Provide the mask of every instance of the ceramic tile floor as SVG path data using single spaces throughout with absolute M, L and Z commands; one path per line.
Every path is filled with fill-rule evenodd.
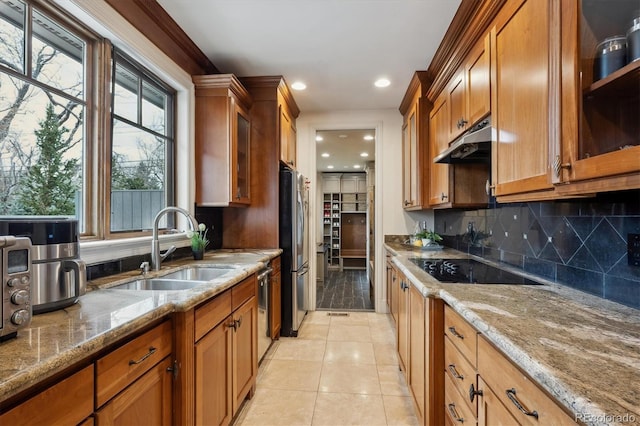
M 315 311 L 308 314 L 304 321 L 297 338 L 282 338 L 273 344 L 260 365 L 255 396 L 244 404 L 235 422 L 235 426 L 324 425 L 330 426 L 345 425 L 417 425 L 417 420 L 403 375 L 399 370 L 395 347 L 395 337 L 389 315 L 370 312 L 349 312 L 349 316 L 329 316 L 327 311 Z

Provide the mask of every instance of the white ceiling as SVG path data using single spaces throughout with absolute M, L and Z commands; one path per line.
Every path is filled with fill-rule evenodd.
M 159 4 L 169 13 L 221 72 L 244 76 L 283 75 L 289 85 L 299 80 L 307 84 L 307 89 L 293 93 L 302 114 L 324 111 L 398 108 L 415 70 L 426 70 L 459 5 L 461 0 L 158 0 Z M 374 80 L 384 76 L 391 81 L 391 86 L 382 89 L 374 87 Z M 346 163 L 354 163 L 358 158 L 349 158 Z

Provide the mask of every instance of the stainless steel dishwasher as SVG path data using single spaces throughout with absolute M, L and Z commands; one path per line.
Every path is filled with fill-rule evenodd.
M 257 278 L 258 282 L 258 361 L 260 361 L 271 344 L 271 339 L 269 319 L 269 305 L 270 275 L 273 270 L 270 266 L 260 271 Z

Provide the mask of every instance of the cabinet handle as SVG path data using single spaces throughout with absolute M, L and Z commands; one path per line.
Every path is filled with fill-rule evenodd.
M 457 332 L 457 331 L 454 326 L 451 326 L 448 328 L 452 335 L 458 338 L 463 339 L 464 339 L 464 336 Z
M 292 160 L 291 160 L 287 162 L 289 165 L 293 166 L 294 165 L 294 161 Z
M 464 418 L 459 417 L 454 403 L 449 403 L 448 405 L 448 409 L 450 414 L 457 422 L 464 423 Z
M 242 317 L 241 315 L 239 319 L 235 321 L 237 324 L 238 329 L 241 325 L 242 321 Z
M 483 395 L 483 391 L 479 389 L 477 391 L 474 387 L 474 385 L 473 382 L 470 386 L 469 391 L 469 396 L 470 402 L 474 402 L 473 401 L 476 395 L 481 396 Z
M 443 201 L 447 199 L 448 199 L 448 195 L 445 195 L 442 191 L 441 196 L 441 201 Z
M 229 328 L 233 328 L 235 331 L 237 327 L 237 322 L 234 320 L 227 324 L 228 329 Z
M 173 376 L 174 379 L 177 379 L 178 375 L 179 367 L 177 360 L 174 360 L 171 366 L 166 369 L 167 372 L 171 372 Z
M 529 411 L 525 408 L 524 407 L 517 398 L 516 396 L 516 392 L 515 388 L 510 389 L 506 390 L 506 394 L 513 404 L 524 414 L 528 416 L 531 416 L 537 419 L 539 418 L 537 411 Z
M 455 364 L 449 364 L 448 368 L 454 378 L 462 380 L 464 380 L 464 376 L 461 375 L 457 372 Z
M 411 205 L 411 202 L 407 200 L 404 200 L 404 205 L 405 207 Z
M 141 363 L 144 361 L 156 352 L 157 349 L 154 347 L 150 347 L 149 350 L 149 352 L 136 361 L 135 360 L 131 360 L 129 361 L 129 365 L 136 365 Z

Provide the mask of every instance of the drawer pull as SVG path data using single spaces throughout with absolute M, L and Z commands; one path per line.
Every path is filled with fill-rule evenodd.
M 454 326 L 450 326 L 452 327 L 449 327 L 449 330 L 452 334 L 454 336 L 461 339 L 464 339 L 464 336 L 458 333 Z
M 462 380 L 464 380 L 464 376 L 461 375 L 457 372 L 455 364 L 450 364 L 448 367 L 449 371 L 450 371 L 454 378 Z
M 154 347 L 150 347 L 149 350 L 149 352 L 136 361 L 135 360 L 131 360 L 129 361 L 129 365 L 136 365 L 141 363 L 144 361 L 156 352 L 157 349 Z
M 453 418 L 453 419 L 457 421 L 457 422 L 464 423 L 464 418 L 459 417 L 454 403 L 449 403 L 448 405 L 448 409 L 450 414 Z
M 514 388 L 506 390 L 506 394 L 513 404 L 524 414 L 528 416 L 531 416 L 537 419 L 539 418 L 537 411 L 529 411 L 525 408 L 524 407 L 517 398 L 516 396 L 516 392 L 515 388 Z
M 469 396 L 470 402 L 473 402 L 476 395 L 478 396 L 482 396 L 483 395 L 483 391 L 479 389 L 477 391 L 474 387 L 474 385 L 473 382 L 470 386 L 469 391 Z

